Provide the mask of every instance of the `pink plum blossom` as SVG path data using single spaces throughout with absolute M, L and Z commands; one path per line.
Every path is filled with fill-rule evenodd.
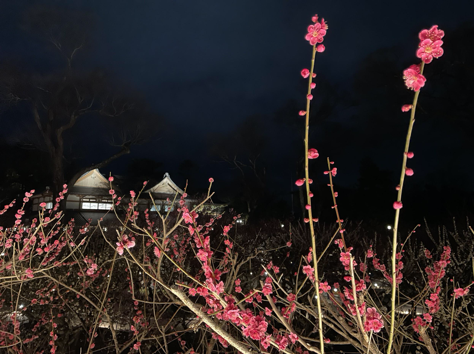
M 444 52 L 441 46 L 444 43 L 440 40 L 433 41 L 430 39 L 426 39 L 421 42 L 416 54 L 419 59 L 420 57 L 425 64 L 429 64 L 434 58 L 438 58 L 442 56 Z
M 414 90 L 415 92 L 420 90 L 420 88 L 424 86 L 426 81 L 426 78 L 421 74 L 419 65 L 411 65 L 408 69 L 404 70 L 403 75 L 403 77 L 405 81 L 405 85 L 410 89 Z

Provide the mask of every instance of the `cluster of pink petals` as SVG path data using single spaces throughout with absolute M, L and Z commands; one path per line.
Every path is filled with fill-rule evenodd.
M 267 326 L 268 328 L 268 323 L 266 322 L 264 317 L 258 315 L 253 317 L 249 318 L 247 325 L 243 328 L 242 333 L 244 336 L 249 337 L 255 340 L 260 340 L 264 338 L 266 334 Z M 243 321 L 245 322 L 245 318 Z
M 34 276 L 34 274 L 32 270 L 30 269 L 32 268 L 27 268 L 29 269 L 26 269 L 25 273 L 27 278 L 33 278 Z
M 319 284 L 319 291 L 320 293 L 327 292 L 331 290 L 331 288 L 328 284 L 327 282 L 323 282 Z
M 444 52 L 441 47 L 443 43 L 442 39 L 444 36 L 444 31 L 438 29 L 437 24 L 429 29 L 425 29 L 420 32 L 419 35 L 420 42 L 416 53 L 417 57 L 421 59 L 426 65 L 432 62 L 433 58 L 438 58 L 442 56 Z M 408 88 L 418 92 L 425 84 L 426 78 L 421 74 L 419 65 L 412 65 L 403 72 L 405 83 Z M 412 108 L 411 105 L 405 105 L 401 108 L 403 112 L 407 112 Z
M 86 272 L 86 274 L 90 276 L 94 275 L 94 274 L 97 270 L 98 266 L 96 265 L 98 264 L 92 263 L 90 267 Z
M 419 33 L 419 37 L 420 41 L 425 41 L 423 40 L 429 39 L 434 42 L 434 41 L 441 40 L 444 36 L 444 32 L 443 30 L 439 30 L 437 25 L 433 25 L 430 30 L 425 29 L 423 30 Z
M 451 251 L 450 247 L 444 247 L 444 251 L 441 256 L 439 261 L 433 263 L 433 267 L 426 267 L 425 270 L 428 276 L 428 284 L 431 289 L 436 289 L 438 286 L 441 280 L 446 274 L 446 270 L 445 269 L 450 262 L 450 257 Z M 427 253 L 425 250 L 425 255 Z
M 419 47 L 416 54 L 419 59 L 420 57 L 425 64 L 429 64 L 434 58 L 438 58 L 442 56 L 444 52 L 441 46 L 444 42 L 440 40 L 433 41 L 430 39 L 426 39 L 421 41 Z
M 295 333 L 291 333 L 289 336 L 290 340 L 291 340 L 292 344 L 295 344 L 298 339 L 298 337 Z
M 315 45 L 318 43 L 322 43 L 327 32 L 328 27 L 323 18 L 320 23 L 318 20 L 318 16 L 316 14 L 312 19 L 315 24 L 313 25 L 308 26 L 307 30 L 308 32 L 305 37 L 305 38 L 311 45 Z
M 464 289 L 462 288 L 459 288 L 455 289 L 453 294 L 457 300 L 460 297 L 467 295 L 469 292 L 469 288 Z
M 161 252 L 159 248 L 155 246 L 154 249 L 154 253 L 157 258 L 159 258 L 161 256 Z
M 341 252 L 340 255 L 340 261 L 346 270 L 349 270 L 350 268 L 351 253 L 350 252 L 352 248 L 348 248 L 348 251 L 346 252 Z M 357 264 L 353 259 L 353 265 L 354 267 L 358 265 Z
M 198 218 L 198 214 L 194 211 L 189 212 L 189 210 L 185 207 L 182 208 L 183 215 L 182 215 L 184 220 L 186 224 L 193 224 L 196 220 Z
M 425 313 L 422 318 L 419 316 L 416 317 L 413 322 L 413 328 L 416 333 L 419 333 L 420 329 L 429 325 L 432 321 L 432 317 L 429 313 Z
M 286 348 L 289 342 L 286 336 L 278 335 L 276 339 L 275 340 L 275 344 L 277 344 L 280 351 L 284 351 Z
M 272 285 L 272 279 L 269 277 L 267 277 L 265 281 L 265 283 L 262 289 L 262 293 L 267 296 L 268 295 L 269 295 L 273 292 Z
M 426 299 L 425 302 L 425 303 L 428 307 L 429 311 L 429 313 L 437 313 L 435 312 L 439 311 L 440 305 L 440 300 L 438 295 L 440 288 L 439 289 L 438 287 L 437 292 L 433 293 L 430 295 L 430 299 Z
M 425 85 L 426 79 L 421 73 L 420 70 L 420 66 L 418 65 L 412 64 L 408 69 L 404 70 L 403 75 L 403 77 L 405 81 L 405 85 L 410 89 L 414 90 L 415 92 L 418 91 Z
M 117 251 L 119 255 L 123 255 L 124 251 L 125 248 L 129 249 L 134 247 L 135 246 L 135 242 L 132 238 L 132 240 L 129 240 L 125 235 L 122 240 L 123 241 L 117 242 L 116 243 L 117 247 Z
M 376 312 L 378 311 L 374 308 L 368 308 L 367 310 L 365 323 L 364 324 L 364 329 L 366 332 L 373 331 L 376 333 L 380 332 L 380 331 L 384 326 L 382 321 L 381 320 L 381 315 Z
M 314 268 L 309 265 L 307 265 L 303 267 L 303 272 L 310 280 L 314 282 L 315 278 L 314 272 Z

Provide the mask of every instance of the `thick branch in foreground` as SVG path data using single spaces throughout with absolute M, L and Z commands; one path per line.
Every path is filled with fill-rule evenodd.
M 247 354 L 252 354 L 244 345 L 229 334 L 224 330 L 213 320 L 206 314 L 193 302 L 176 286 L 171 286 L 170 291 L 176 296 L 193 312 L 216 333 L 226 340 L 227 342 L 242 353 Z
M 126 142 L 128 143 L 123 144 L 121 150 L 115 154 L 104 160 L 91 166 L 86 167 L 77 172 L 68 182 L 68 186 L 72 187 L 79 178 L 85 173 L 91 170 L 98 169 L 102 168 L 106 166 L 116 159 L 122 156 L 122 155 L 129 154 L 130 152 L 130 143 Z

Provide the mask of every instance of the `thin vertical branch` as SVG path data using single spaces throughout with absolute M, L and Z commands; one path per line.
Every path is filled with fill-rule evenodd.
M 396 312 L 395 309 L 397 287 L 396 278 L 396 267 L 397 261 L 396 257 L 397 253 L 397 241 L 398 227 L 400 215 L 400 209 L 395 209 L 395 217 L 393 226 L 392 255 L 392 287 L 391 304 L 390 327 L 390 332 L 387 353 L 390 354 L 392 349 L 394 333 L 395 319 Z M 420 90 L 415 92 L 412 106 L 408 130 L 406 138 L 405 146 L 402 165 L 397 198 L 397 202 L 401 202 L 405 176 L 406 168 L 407 155 L 409 151 L 411 137 L 415 120 L 415 114 Z M 420 69 L 420 73 L 423 74 L 424 62 L 422 62 Z
M 312 246 L 312 254 L 314 267 L 315 285 L 316 293 L 319 294 L 318 258 L 316 251 L 316 245 L 311 203 L 309 180 L 309 161 L 308 157 L 309 141 L 309 126 L 310 104 L 310 100 L 307 96 L 305 126 L 305 137 L 304 141 L 305 151 L 305 179 L 307 203 L 309 205 L 308 214 Z M 319 295 L 316 300 L 317 302 L 318 324 L 318 328 L 321 354 L 324 354 L 324 337 L 322 323 L 322 313 L 320 297 Z M 308 91 L 307 95 L 311 95 L 311 87 L 314 69 L 316 52 L 317 52 L 315 44 L 313 48 L 308 86 Z

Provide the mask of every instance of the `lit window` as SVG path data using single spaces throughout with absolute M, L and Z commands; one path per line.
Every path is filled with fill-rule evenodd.
M 172 211 L 174 210 L 174 206 L 172 206 L 166 205 L 165 208 L 165 212 Z
M 83 202 L 82 205 L 82 209 L 93 210 L 97 210 L 98 208 L 98 203 L 96 202 Z
M 106 200 L 102 201 L 99 201 L 95 199 L 84 199 L 81 204 L 81 209 L 90 210 L 108 210 L 112 209 L 112 203 Z
M 112 204 L 110 203 L 99 203 L 98 205 L 98 209 L 101 210 L 108 210 L 112 209 Z
M 46 205 L 46 209 L 52 209 L 53 207 L 53 203 L 51 202 L 47 202 Z
M 155 201 L 155 206 L 154 204 L 151 208 L 151 211 L 161 211 L 161 204 L 157 204 Z

